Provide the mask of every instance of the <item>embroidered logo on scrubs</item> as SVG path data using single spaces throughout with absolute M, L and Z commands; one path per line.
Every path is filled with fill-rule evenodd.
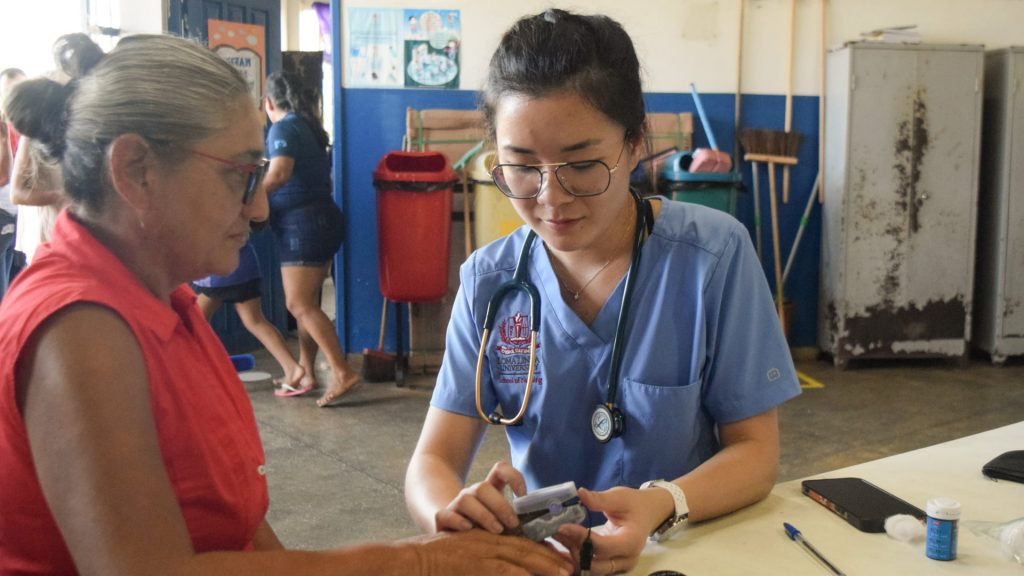
M 497 354 L 497 367 L 499 375 L 499 384 L 525 384 L 529 372 L 531 336 L 529 316 L 520 313 L 516 313 L 502 321 L 499 326 L 499 334 L 501 342 L 494 347 Z M 544 382 L 541 376 L 540 344 L 538 341 L 538 351 L 534 376 L 534 385 L 540 385 Z

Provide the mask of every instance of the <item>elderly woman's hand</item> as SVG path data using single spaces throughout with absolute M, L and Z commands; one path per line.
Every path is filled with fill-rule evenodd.
M 569 576 L 573 571 L 573 565 L 569 558 L 558 553 L 551 547 L 519 537 L 494 535 L 480 530 L 473 530 L 457 533 L 445 532 L 416 538 L 406 543 L 415 544 L 416 564 L 408 573 L 424 576 L 449 576 L 491 574 L 526 576 L 532 575 L 555 576 Z
M 516 528 L 519 524 L 517 516 L 511 504 L 504 495 L 504 490 L 507 485 L 518 497 L 526 493 L 525 481 L 521 473 L 506 462 L 502 461 L 495 464 L 483 481 L 466 487 L 447 506 L 435 514 L 435 522 L 437 530 L 463 531 L 478 527 L 498 535 L 506 529 Z

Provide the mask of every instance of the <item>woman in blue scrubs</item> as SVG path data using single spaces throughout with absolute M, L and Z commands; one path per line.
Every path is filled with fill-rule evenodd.
M 321 290 L 344 235 L 342 213 L 333 200 L 328 149 L 329 139 L 320 122 L 314 105 L 302 91 L 297 79 L 291 73 L 275 72 L 267 77 L 266 113 L 272 124 L 266 139 L 267 156 L 270 162 L 264 185 L 269 196 L 270 210 L 270 225 L 276 237 L 281 263 L 281 271 L 287 309 L 295 317 L 299 330 L 299 362 L 305 373 L 298 388 L 292 388 L 293 394 L 302 394 L 317 387 L 315 363 L 318 348 L 322 351 L 331 368 L 332 375 L 326 390 L 316 403 L 321 407 L 331 405 L 359 383 L 359 375 L 346 361 L 333 323 L 321 308 Z
M 587 509 L 604 515 L 605 523 L 593 531 L 594 575 L 632 569 L 650 534 L 665 535 L 686 524 L 726 514 L 764 498 L 775 484 L 780 453 L 776 406 L 800 393 L 789 350 L 775 315 L 769 289 L 745 228 L 725 212 L 657 197 L 642 203 L 629 188 L 629 175 L 643 154 L 645 113 L 638 61 L 630 39 L 618 23 L 604 16 L 582 16 L 554 9 L 519 21 L 505 35 L 492 59 L 481 102 L 500 165 L 491 173 L 527 225 L 475 252 L 460 269 L 461 284 L 447 333 L 445 356 L 425 424 L 406 476 L 406 500 L 412 516 L 424 532 L 481 528 L 496 532 L 517 526 L 517 518 L 502 492 L 508 486 L 516 495 L 573 480 Z M 521 424 L 506 427 L 512 463 L 498 462 L 482 482 L 464 485 L 487 424 L 479 415 L 474 383 L 486 309 L 496 287 L 511 278 L 530 231 L 537 237 L 523 264 L 541 302 L 537 357 L 530 398 Z M 502 298 L 487 338 L 479 397 L 483 411 L 516 414 L 522 403 L 529 371 L 531 304 L 525 292 L 515 291 Z M 622 412 L 623 433 L 599 439 L 591 429 L 596 406 L 609 404 Z M 609 399 L 609 372 L 627 275 L 634 284 L 623 324 L 621 367 Z M 576 555 L 588 531 L 580 525 L 567 525 L 555 536 Z M 640 242 L 638 263 L 630 274 L 635 242 Z

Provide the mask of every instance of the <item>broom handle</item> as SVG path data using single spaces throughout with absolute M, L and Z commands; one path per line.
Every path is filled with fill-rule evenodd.
M 774 266 L 776 285 L 776 302 L 777 310 L 781 325 L 784 330 L 785 324 L 783 306 L 783 287 L 780 250 L 779 241 L 779 229 L 777 211 L 777 201 L 775 181 L 775 165 L 772 161 L 768 163 L 769 187 L 770 205 L 773 241 L 774 262 Z
M 742 87 L 741 83 L 742 71 L 742 60 L 744 17 L 744 6 L 745 0 L 738 0 L 738 9 L 739 15 L 737 59 L 736 78 L 736 94 L 734 116 L 734 147 L 733 151 L 739 158 L 739 147 L 738 136 L 740 128 L 741 116 L 741 101 Z
M 386 330 L 387 314 L 388 302 L 387 298 L 384 298 L 381 316 L 380 330 L 379 334 L 378 351 L 383 351 L 384 346 L 384 342 Z
M 789 27 L 789 39 L 787 63 L 787 82 L 785 108 L 785 132 L 791 132 L 792 126 L 792 102 L 793 80 L 793 66 L 795 35 L 795 22 L 796 0 L 790 0 Z
M 815 202 L 817 194 L 816 189 L 820 188 L 821 177 L 821 173 L 819 172 L 808 198 L 804 211 L 802 215 L 796 235 L 785 264 L 782 274 L 783 284 L 786 281 L 790 273 L 800 243 L 808 223 L 810 214 Z
M 819 24 L 820 28 L 819 41 L 819 176 L 820 182 L 818 188 L 818 202 L 823 204 L 824 198 L 824 176 L 825 154 L 825 60 L 826 54 L 825 45 L 825 0 L 819 0 Z
M 759 163 L 755 161 L 751 161 L 752 173 L 754 211 L 755 239 L 756 250 L 759 262 L 763 262 L 762 237 L 762 223 L 760 201 L 759 174 Z
M 690 84 L 691 92 L 699 117 L 710 145 L 713 150 L 718 150 L 717 142 L 702 104 L 701 99 L 695 84 L 691 82 Z
M 795 39 L 795 22 L 796 0 L 790 0 L 789 23 L 789 39 L 787 63 L 787 88 L 785 106 L 785 131 L 787 134 L 791 133 L 792 125 L 793 63 Z M 785 165 L 783 169 L 783 181 L 782 202 L 787 204 L 789 199 L 790 179 L 790 169 L 789 165 Z
M 790 165 L 783 165 L 783 184 L 782 199 L 782 203 L 787 204 L 789 199 L 790 179 Z

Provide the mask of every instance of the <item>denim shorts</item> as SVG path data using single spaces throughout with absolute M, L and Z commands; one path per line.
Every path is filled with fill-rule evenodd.
M 285 209 L 272 211 L 270 219 L 270 225 L 275 234 L 282 266 L 320 266 L 330 261 L 341 246 L 344 235 L 342 214 L 331 198 L 323 198 Z

